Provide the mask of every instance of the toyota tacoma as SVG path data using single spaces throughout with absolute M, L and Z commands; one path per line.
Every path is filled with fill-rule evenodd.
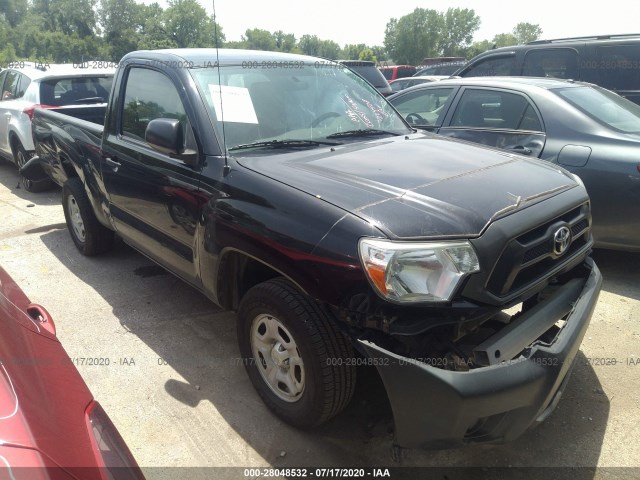
M 283 53 L 204 49 L 131 52 L 119 62 L 102 126 L 83 119 L 81 107 L 71 117 L 52 109 L 35 110 L 33 126 L 37 156 L 21 169 L 42 168 L 62 189 L 63 207 L 72 240 L 83 255 L 95 255 L 109 250 L 115 235 L 202 292 L 220 307 L 237 311 L 238 343 L 250 380 L 269 409 L 290 424 L 305 429 L 322 424 L 342 411 L 353 395 L 358 364 L 374 365 L 383 381 L 394 416 L 396 447 L 447 448 L 475 443 L 510 441 L 549 415 L 562 395 L 599 294 L 602 278 L 590 255 L 592 244 L 589 197 L 579 179 L 556 165 L 413 130 L 374 88 L 343 65 L 318 58 Z

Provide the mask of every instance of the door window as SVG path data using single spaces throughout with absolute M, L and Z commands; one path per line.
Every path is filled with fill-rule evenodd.
M 597 84 L 609 89 L 615 90 L 638 90 L 640 87 L 640 45 L 618 45 L 597 47 L 594 61 L 585 61 L 585 69 L 595 70 L 597 74 L 589 77 L 596 79 Z
M 466 70 L 463 75 L 465 77 L 490 76 L 503 76 L 516 75 L 516 59 L 514 54 L 510 56 L 500 57 L 490 57 L 473 65 Z
M 455 110 L 451 122 L 451 127 L 493 128 L 519 130 L 542 131 L 542 126 L 535 110 L 528 100 L 522 95 L 496 90 L 478 89 L 466 89 L 463 94 Z
M 453 87 L 441 88 L 432 88 L 415 91 L 402 96 L 392 101 L 392 103 L 403 117 L 412 125 L 419 125 L 438 126 L 442 124 L 442 120 L 445 112 L 445 106 L 454 89 Z
M 183 129 L 187 128 L 187 115 L 177 90 L 169 78 L 157 71 L 143 68 L 132 68 L 129 73 L 124 98 L 124 103 L 122 113 L 121 130 L 123 135 L 137 140 L 144 141 L 145 133 L 148 123 L 152 120 L 158 118 L 167 118 L 178 119 Z
M 31 78 L 30 80 L 26 75 L 21 74 L 20 77 L 19 83 L 17 89 L 16 97 L 14 98 L 22 98 L 31 82 Z
M 18 84 L 20 79 L 20 73 L 13 71 L 9 71 L 6 76 L 2 90 L 2 100 L 11 100 L 16 98 Z
M 575 50 L 566 48 L 555 48 L 553 49 L 537 49 L 527 52 L 524 60 L 523 71 L 523 76 L 540 77 L 550 77 L 564 79 L 577 79 L 579 74 L 578 65 L 578 54 Z

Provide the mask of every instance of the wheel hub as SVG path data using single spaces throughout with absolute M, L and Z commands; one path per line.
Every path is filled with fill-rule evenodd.
M 256 367 L 264 380 L 271 390 L 275 394 L 281 399 L 288 402 L 295 402 L 299 400 L 304 390 L 305 382 L 305 374 L 304 365 L 297 344 L 289 331 L 280 320 L 270 315 L 262 314 L 254 318 L 251 330 L 251 345 Z
M 76 200 L 74 196 L 68 196 L 68 207 L 71 223 L 74 231 L 78 239 L 83 242 L 85 241 L 85 230 L 79 207 Z
M 288 364 L 289 355 L 280 342 L 276 342 L 273 347 L 271 351 L 271 357 L 275 365 L 277 365 L 279 368 L 288 369 L 289 365 Z

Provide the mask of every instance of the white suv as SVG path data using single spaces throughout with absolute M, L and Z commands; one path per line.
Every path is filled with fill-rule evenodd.
M 0 72 L 0 156 L 10 160 L 20 167 L 33 155 L 34 148 L 31 131 L 31 118 L 36 107 L 58 107 L 72 105 L 107 103 L 115 68 L 92 68 L 85 63 L 85 69 L 73 64 L 54 65 L 43 67 L 24 62 L 16 62 L 11 66 L 19 68 L 9 68 Z M 53 184 L 48 179 L 35 182 L 22 177 L 22 184 L 25 189 L 33 192 L 45 190 Z

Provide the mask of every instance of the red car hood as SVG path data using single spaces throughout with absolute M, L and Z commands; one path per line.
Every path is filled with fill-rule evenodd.
M 96 463 L 85 421 L 85 410 L 93 398 L 91 393 L 55 335 L 54 330 L 45 328 L 41 322 L 32 318 L 26 313 L 31 305 L 26 296 L 4 270 L 0 267 L 0 447 L 12 453 L 9 457 L 22 464 L 10 466 L 31 467 L 45 466 L 28 463 L 39 459 L 47 464 L 54 463 L 63 467 L 94 467 Z M 5 455 L 0 455 L 0 460 L 10 461 Z M 25 450 L 18 454 L 17 449 Z M 0 464 L 0 468 L 8 466 Z

